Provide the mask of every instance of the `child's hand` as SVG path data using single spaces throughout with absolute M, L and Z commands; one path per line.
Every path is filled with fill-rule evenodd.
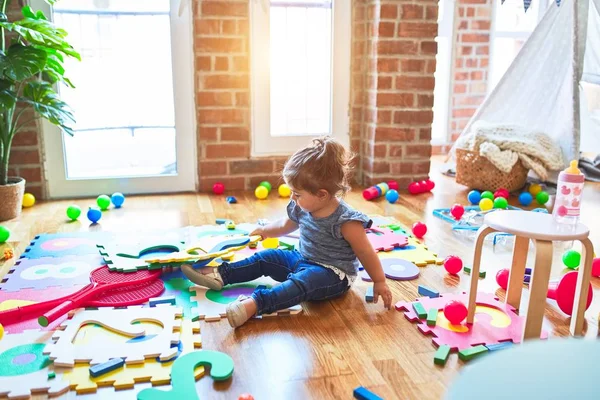
M 259 227 L 252 231 L 249 236 L 261 236 L 262 240 L 266 239 L 267 237 L 267 235 L 266 235 L 263 227 Z
M 380 281 L 382 282 L 377 282 L 373 284 L 373 300 L 376 304 L 380 295 L 383 299 L 385 308 L 389 309 L 391 308 L 392 298 L 391 290 L 390 289 L 385 281 Z

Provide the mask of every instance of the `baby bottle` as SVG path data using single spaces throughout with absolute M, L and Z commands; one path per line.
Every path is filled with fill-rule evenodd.
M 584 187 L 585 177 L 577 167 L 577 160 L 572 160 L 569 167 L 559 173 L 556 195 L 553 211 L 554 218 L 558 223 L 570 225 L 577 224 L 579 218 L 580 212 L 582 192 Z

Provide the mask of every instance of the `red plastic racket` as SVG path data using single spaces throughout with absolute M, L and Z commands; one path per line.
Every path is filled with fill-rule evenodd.
M 163 270 L 143 270 L 132 273 L 111 272 L 106 265 L 93 271 L 90 276 L 91 284 L 74 294 L 72 298 L 59 304 L 39 317 L 38 321 L 41 326 L 47 326 L 61 316 L 76 308 L 88 306 L 110 306 L 115 307 L 142 303 L 155 295 L 153 291 L 148 284 L 158 282 L 157 286 L 151 286 L 154 290 L 159 289 L 160 294 L 164 288 L 164 283 L 158 280 Z M 117 293 L 116 289 L 126 289 Z
M 9 310 L 0 311 L 0 323 L 6 325 L 29 319 L 34 316 L 38 316 L 64 303 L 69 302 L 101 285 L 106 290 L 113 290 L 123 286 L 125 287 L 142 283 L 158 280 L 162 270 L 157 270 L 153 271 L 143 270 L 130 273 L 110 272 L 107 266 L 103 266 L 93 271 L 90 277 L 91 283 L 83 288 L 76 292 L 60 298 L 47 301 L 14 308 Z M 111 306 L 118 306 L 121 304 L 112 303 Z M 113 286 L 114 283 L 118 284 Z

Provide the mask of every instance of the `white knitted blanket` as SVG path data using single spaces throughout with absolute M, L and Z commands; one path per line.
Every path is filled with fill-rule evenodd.
M 563 155 L 560 147 L 547 135 L 541 132 L 528 130 L 522 126 L 490 124 L 484 121 L 477 121 L 472 126 L 470 131 L 462 135 L 457 141 L 457 147 L 476 152 L 485 157 L 500 170 L 506 173 L 511 171 L 516 162 L 520 159 L 524 167 L 533 170 L 542 180 L 546 180 L 548 176 L 548 170 L 555 171 L 564 167 Z

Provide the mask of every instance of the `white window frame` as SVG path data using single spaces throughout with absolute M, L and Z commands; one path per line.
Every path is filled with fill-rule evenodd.
M 256 156 L 279 155 L 288 155 L 294 151 L 308 144 L 310 139 L 318 136 L 309 134 L 303 135 L 289 135 L 275 136 L 270 133 L 270 68 L 269 64 L 270 56 L 270 4 L 270 0 L 250 0 L 250 8 L 251 106 L 251 132 L 252 138 L 251 155 Z M 345 146 L 349 147 L 349 129 L 351 57 L 351 0 L 332 0 L 332 123 L 331 132 L 333 137 Z
M 492 78 L 494 75 L 494 57 L 495 51 L 494 47 L 495 39 L 500 38 L 507 38 L 527 40 L 544 16 L 550 3 L 551 2 L 555 2 L 555 0 L 533 0 L 538 3 L 537 5 L 538 9 L 537 22 L 535 27 L 530 31 L 502 31 L 497 29 L 497 11 L 498 3 L 503 0 L 493 0 L 492 18 L 490 34 L 490 43 L 489 66 L 487 90 L 487 95 L 491 94 L 496 85 L 492 85 Z M 534 6 L 533 1 L 530 6 Z
M 159 176 L 67 179 L 65 147 L 63 137 L 64 133 L 56 126 L 43 119 L 41 123 L 44 157 L 44 168 L 47 194 L 50 199 L 96 196 L 100 194 L 110 194 L 118 191 L 128 194 L 178 192 L 197 191 L 198 175 L 196 145 L 196 123 L 193 38 L 193 14 L 190 2 L 186 0 L 174 1 L 170 0 L 171 30 L 171 47 L 173 62 L 173 78 L 176 138 L 177 170 L 176 174 Z M 49 20 L 53 20 L 51 6 L 43 0 L 27 0 L 34 10 L 41 10 Z

